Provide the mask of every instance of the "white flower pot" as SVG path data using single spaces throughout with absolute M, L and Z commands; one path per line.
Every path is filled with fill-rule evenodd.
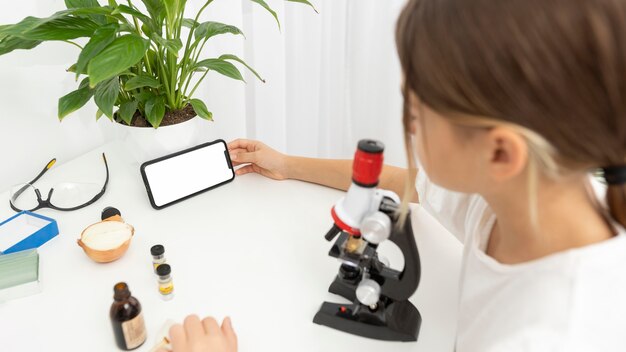
M 197 144 L 197 139 L 198 123 L 202 122 L 197 116 L 187 121 L 178 124 L 160 127 L 156 129 L 149 127 L 137 127 L 120 124 L 117 125 L 126 132 L 125 141 L 126 148 L 138 163 L 141 163 L 191 147 Z

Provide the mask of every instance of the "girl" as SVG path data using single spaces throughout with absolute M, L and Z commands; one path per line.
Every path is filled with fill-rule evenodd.
M 404 75 L 405 114 L 403 119 L 410 170 L 408 183 L 403 169 L 385 167 L 379 187 L 404 193 L 405 202 L 416 200 L 465 244 L 460 295 L 456 351 L 626 351 L 626 300 L 626 144 L 626 0 L 410 0 L 397 25 L 397 44 Z M 238 140 L 228 144 L 234 163 L 243 166 L 237 172 L 240 176 L 251 171 L 275 179 L 298 179 L 346 190 L 350 183 L 351 161 L 307 159 L 283 155 L 256 141 Z M 607 184 L 606 198 L 599 202 L 590 186 L 590 170 L 602 169 Z M 416 179 L 417 198 L 414 191 L 416 154 L 420 164 Z

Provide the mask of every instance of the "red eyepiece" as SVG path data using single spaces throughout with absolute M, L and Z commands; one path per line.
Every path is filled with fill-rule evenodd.
M 372 140 L 361 140 L 358 144 L 358 148 L 355 154 L 353 166 L 353 181 L 363 187 L 376 187 L 378 184 L 383 165 L 383 157 L 384 145 L 380 142 Z

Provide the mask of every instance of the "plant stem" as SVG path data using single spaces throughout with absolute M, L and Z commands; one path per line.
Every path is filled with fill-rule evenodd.
M 205 39 L 200 46 L 199 50 L 195 50 L 197 51 L 191 53 L 191 56 L 194 56 L 192 63 L 196 64 L 203 49 L 208 39 Z M 188 73 L 188 77 L 186 76 L 182 79 L 186 81 L 185 86 L 182 93 L 186 95 L 187 91 L 193 76 L 194 72 L 193 71 Z M 196 47 L 195 45 L 195 49 L 198 49 L 197 45 Z M 190 95 L 187 96 L 191 96 L 191 93 Z
M 208 74 L 209 70 L 205 71 L 201 78 L 198 81 L 195 85 L 192 90 L 188 96 L 188 97 L 192 97 L 193 95 L 193 94 L 207 74 Z
M 188 74 L 192 74 L 189 72 L 187 72 L 189 68 L 188 68 L 190 52 L 189 51 L 191 42 L 196 26 L 192 26 L 189 32 L 183 56 L 181 60 L 181 76 L 185 76 Z M 213 0 L 208 0 L 201 8 L 195 16 L 194 23 L 197 23 L 200 16 L 205 9 Z M 183 80 L 179 80 L 179 92 L 182 92 Z
M 169 86 L 169 82 L 167 79 L 168 76 L 166 72 L 165 67 L 164 65 L 159 64 L 157 68 L 161 70 L 160 74 L 162 78 L 162 80 L 165 86 L 165 89 L 166 95 L 170 104 L 172 104 L 172 99 L 169 93 L 170 89 Z M 160 50 L 156 51 L 158 58 L 157 56 L 157 61 L 162 64 L 164 59 Z
M 64 40 L 64 42 L 71 44 L 81 49 L 82 51 L 83 47 L 82 46 L 72 41 L 68 40 Z

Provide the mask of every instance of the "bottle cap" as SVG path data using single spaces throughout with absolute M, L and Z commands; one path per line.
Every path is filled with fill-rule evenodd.
M 151 247 L 150 251 L 153 256 L 157 256 L 165 254 L 164 253 L 164 246 L 159 244 Z
M 170 275 L 171 271 L 171 268 L 169 264 L 162 264 L 158 266 L 156 270 L 159 277 L 160 276 L 165 276 Z
M 109 206 L 109 207 L 104 208 L 101 214 L 101 220 L 104 220 L 116 215 L 121 215 L 120 211 L 118 209 Z

